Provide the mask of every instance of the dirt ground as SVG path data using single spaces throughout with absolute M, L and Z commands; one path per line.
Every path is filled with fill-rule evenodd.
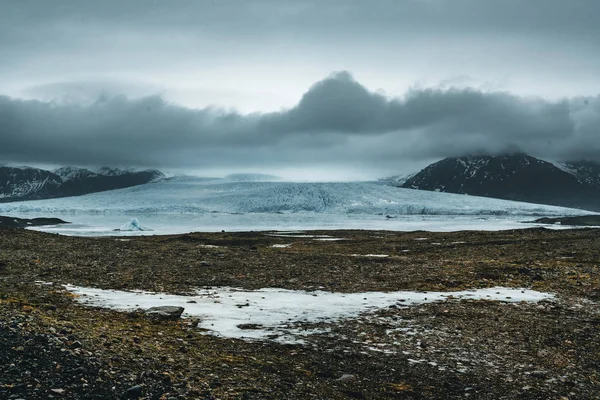
M 0 399 L 102 399 L 135 398 L 162 399 L 491 399 L 600 399 L 600 312 L 600 229 L 561 230 L 531 229 L 495 232 L 450 232 L 326 231 L 283 234 L 275 232 L 209 233 L 144 237 L 76 238 L 8 228 L 0 229 Z M 287 345 L 266 341 L 245 341 L 202 334 L 191 320 L 156 322 L 137 312 L 123 312 L 83 307 L 60 285 L 65 284 L 125 290 L 141 289 L 186 295 L 203 286 L 230 286 L 252 289 L 267 287 L 344 292 L 414 290 L 425 291 L 448 291 L 499 286 L 533 289 L 555 293 L 557 299 L 538 303 L 511 303 L 465 300 L 405 307 L 401 304 L 351 320 L 317 324 L 305 327 L 321 329 L 304 344 Z M 53 282 L 43 286 L 35 281 Z

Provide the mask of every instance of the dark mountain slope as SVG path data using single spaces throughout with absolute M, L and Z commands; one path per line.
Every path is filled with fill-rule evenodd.
M 41 169 L 26 167 L 0 167 L 0 202 L 5 202 L 42 199 L 82 195 L 89 193 L 111 190 L 144 184 L 165 177 L 162 173 L 155 170 L 133 171 L 125 171 L 117 169 L 103 168 L 97 172 L 79 168 L 67 167 L 61 168 L 53 172 Z
M 24 167 L 0 167 L 0 201 L 11 201 L 14 199 L 31 199 L 52 197 L 52 194 L 56 192 L 63 182 L 59 176 L 49 171 L 34 168 Z
M 427 167 L 406 181 L 401 187 L 409 188 L 456 193 L 571 207 L 600 211 L 600 165 L 588 162 L 574 162 L 557 165 L 521 153 L 499 156 L 474 156 L 447 158 Z

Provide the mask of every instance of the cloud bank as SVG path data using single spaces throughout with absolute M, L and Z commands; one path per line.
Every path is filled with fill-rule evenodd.
M 63 0 L 2 0 L 0 6 L 0 93 L 18 97 L 47 98 L 44 94 L 53 93 L 57 82 L 119 81 L 161 87 L 166 98 L 194 107 L 221 104 L 249 111 L 277 110 L 281 105 L 291 107 L 307 86 L 334 70 L 345 69 L 353 71 L 368 88 L 385 88 L 398 97 L 414 82 L 425 82 L 428 86 L 462 77 L 470 80 L 472 86 L 501 88 L 522 95 L 539 95 L 548 98 L 600 93 L 600 23 L 600 2 L 596 0 L 365 0 L 229 0 L 225 1 L 205 0 L 113 0 L 91 1 Z
M 487 92 L 471 89 L 413 89 L 400 98 L 391 98 L 369 91 L 346 72 L 338 72 L 314 84 L 294 107 L 276 112 L 245 114 L 215 108 L 191 109 L 169 102 L 158 95 L 134 98 L 104 95 L 90 103 L 28 100 L 0 96 L 0 162 L 43 163 L 62 165 L 112 165 L 166 168 L 224 169 L 258 168 L 275 171 L 283 167 L 353 166 L 373 170 L 393 170 L 393 165 L 474 153 L 500 153 L 516 148 L 537 156 L 559 160 L 591 159 L 600 160 L 600 96 L 549 101 L 538 98 L 525 98 L 502 92 Z

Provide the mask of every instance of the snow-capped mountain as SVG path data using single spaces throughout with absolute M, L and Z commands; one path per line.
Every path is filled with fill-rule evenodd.
M 0 168 L 0 201 L 9 201 L 12 199 L 36 199 L 45 198 L 58 189 L 63 182 L 60 176 L 45 170 L 27 167 L 8 167 L 4 166 Z
M 551 163 L 522 153 L 500 156 L 471 156 L 447 158 L 430 165 L 405 182 L 402 187 L 407 188 L 473 195 L 571 207 L 600 211 L 600 165 L 590 162 Z
M 28 167 L 0 167 L 0 202 L 8 202 L 24 200 L 33 200 L 80 195 L 97 192 L 128 187 L 147 183 L 165 177 L 162 173 L 156 170 L 134 171 L 127 171 L 105 167 L 96 172 L 81 168 L 73 167 L 65 167 L 52 171 Z
M 97 175 L 108 176 L 118 176 L 133 172 L 132 170 L 125 170 L 117 168 L 112 168 L 108 167 L 104 166 L 106 167 L 102 167 L 95 171 Z
M 91 177 L 95 177 L 99 175 L 87 169 L 74 167 L 63 167 L 52 171 L 56 174 L 60 176 L 63 182 L 76 179 L 83 179 Z
M 572 162 L 555 163 L 556 166 L 564 171 L 573 175 L 577 178 L 580 183 L 595 187 L 600 188 L 600 164 L 590 161 L 570 161 Z

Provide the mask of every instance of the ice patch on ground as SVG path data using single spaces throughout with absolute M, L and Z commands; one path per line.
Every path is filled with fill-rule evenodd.
M 276 234 L 269 233 L 264 235 L 273 237 L 292 238 L 320 238 L 318 239 L 330 238 L 330 236 L 328 235 L 321 235 L 301 234 L 287 234 L 289 233 L 281 234 L 282 233 Z
M 365 255 L 357 254 L 350 254 L 350 256 L 355 257 L 362 257 L 381 258 L 385 258 L 389 257 L 389 255 L 379 254 L 363 254 Z
M 266 288 L 252 291 L 228 287 L 198 289 L 195 296 L 182 296 L 159 293 L 136 291 L 131 292 L 81 287 L 65 284 L 67 291 L 79 295 L 76 299 L 84 305 L 102 307 L 123 311 L 148 308 L 158 306 L 180 306 L 185 308 L 184 317 L 197 317 L 201 320 L 198 326 L 212 334 L 224 337 L 254 340 L 273 340 L 290 343 L 302 343 L 301 338 L 313 332 L 300 329 L 296 324 L 301 323 L 332 322 L 338 320 L 357 318 L 362 313 L 375 311 L 394 305 L 401 307 L 441 301 L 465 299 L 480 300 L 493 300 L 507 302 L 534 302 L 554 298 L 552 294 L 526 289 L 516 289 L 499 287 L 452 292 L 416 292 L 408 291 L 386 292 L 340 293 L 320 291 L 296 291 L 277 288 Z

